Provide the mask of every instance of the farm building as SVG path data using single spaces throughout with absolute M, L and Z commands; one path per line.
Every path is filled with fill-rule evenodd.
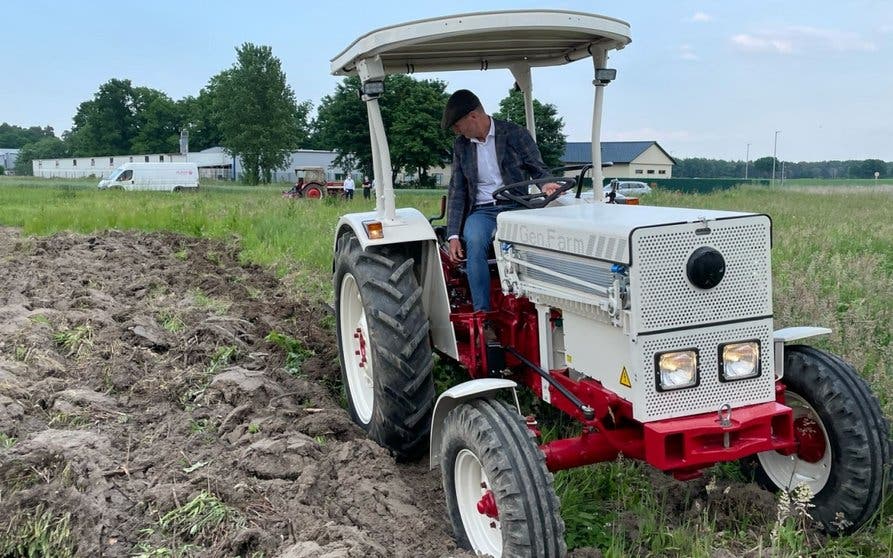
M 241 159 L 233 157 L 220 147 L 215 147 L 185 155 L 177 154 L 143 154 L 49 159 L 37 159 L 32 162 L 34 176 L 49 178 L 72 178 L 93 177 L 99 179 L 107 177 L 111 171 L 123 164 L 130 162 L 196 162 L 201 178 L 211 178 L 224 180 L 233 178 L 233 169 L 237 177 L 242 172 Z M 307 150 L 299 150 L 292 153 L 288 166 L 274 173 L 274 181 L 295 181 L 297 170 L 309 168 L 324 168 L 327 180 L 340 180 L 344 175 L 344 171 L 334 165 L 335 153 L 331 151 Z
M 603 173 L 605 178 L 634 178 L 640 180 L 646 180 L 650 178 L 671 178 L 675 160 L 655 141 L 632 141 L 628 142 L 601 142 L 602 161 L 614 163 L 612 167 L 606 167 Z M 567 142 L 562 160 L 563 165 L 573 165 L 591 163 L 591 142 Z M 451 169 L 439 167 L 428 170 L 434 178 L 436 184 L 446 186 L 451 178 Z M 569 175 L 575 176 L 577 172 L 570 172 Z
M 609 178 L 632 178 L 642 180 L 646 180 L 650 178 L 672 178 L 672 170 L 675 160 L 655 141 L 626 141 L 622 142 L 601 142 L 601 156 L 603 162 L 612 162 L 613 166 L 604 168 L 604 177 Z M 591 142 L 568 142 L 565 147 L 565 153 L 562 160 L 565 165 L 571 165 L 591 163 Z
M 13 174 L 19 150 L 20 149 L 0 148 L 0 164 L 5 170 L 6 174 Z

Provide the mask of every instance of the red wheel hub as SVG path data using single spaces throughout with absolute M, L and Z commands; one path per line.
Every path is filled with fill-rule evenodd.
M 826 450 L 826 443 L 824 434 L 820 425 L 815 419 L 810 416 L 801 416 L 794 420 L 794 431 L 795 437 L 798 443 L 797 456 L 804 461 L 811 463 L 815 463 L 819 461 L 824 457 Z
M 355 355 L 359 357 L 358 362 L 358 366 L 362 368 L 366 365 L 367 361 L 367 345 L 363 333 L 362 329 L 358 327 L 355 331 L 354 336 L 358 341 L 359 348 L 355 350 Z
M 488 489 L 483 495 L 476 505 L 478 512 L 491 518 L 498 519 L 498 509 L 496 503 L 495 497 L 492 491 Z
M 305 193 L 305 197 L 308 198 L 317 199 L 322 197 L 322 193 L 320 189 L 315 187 L 312 187 L 307 189 Z

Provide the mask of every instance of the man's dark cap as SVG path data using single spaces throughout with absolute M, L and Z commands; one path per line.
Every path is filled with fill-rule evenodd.
M 445 107 L 441 124 L 443 129 L 449 129 L 460 119 L 469 113 L 481 106 L 480 100 L 474 93 L 466 89 L 462 89 L 454 92 L 450 97 Z

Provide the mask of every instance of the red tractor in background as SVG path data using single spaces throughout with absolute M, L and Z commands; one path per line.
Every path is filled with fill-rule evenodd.
M 304 198 L 317 199 L 332 195 L 343 196 L 343 181 L 328 181 L 326 178 L 326 171 L 321 167 L 299 167 L 294 169 L 297 179 L 292 189 L 282 193 L 283 196 L 289 198 Z

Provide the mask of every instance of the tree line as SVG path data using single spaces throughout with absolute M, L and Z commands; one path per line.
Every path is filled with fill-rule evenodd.
M 336 87 L 334 92 L 321 98 L 314 117 L 312 101 L 298 101 L 270 47 L 246 43 L 236 49 L 236 63 L 212 77 L 197 95 L 175 100 L 159 90 L 134 85 L 129 79 L 112 79 L 101 85 L 92 98 L 79 104 L 70 130 L 57 137 L 51 127 L 22 128 L 4 123 L 0 128 L 0 146 L 20 149 L 15 172 L 32 175 L 32 160 L 37 159 L 143 153 L 177 153 L 181 129 L 188 131 L 191 152 L 219 145 L 242 160 L 243 180 L 252 184 L 271 181 L 273 171 L 287 164 L 290 153 L 297 149 L 323 149 L 336 151 L 339 167 L 372 176 L 372 159 L 366 110 L 358 94 L 360 83 L 357 77 L 346 77 Z M 438 80 L 418 80 L 406 75 L 392 75 L 385 78 L 385 91 L 379 100 L 388 135 L 393 171 L 417 176 L 420 184 L 432 183 L 427 169 L 450 164 L 453 134 L 440 128 L 441 113 L 448 97 L 445 82 Z M 553 105 L 534 102 L 538 139 L 547 165 L 558 166 L 564 150 L 563 122 Z M 524 123 L 522 95 L 513 89 L 501 102 L 496 116 Z
M 890 177 L 893 173 L 893 164 L 877 159 L 853 160 L 837 160 L 813 162 L 794 162 L 775 159 L 775 177 L 780 179 L 784 171 L 784 178 L 843 179 L 875 178 L 875 171 L 882 177 Z M 748 178 L 772 178 L 773 156 L 759 158 L 753 161 L 732 161 L 704 158 L 675 158 L 676 164 L 673 169 L 673 176 L 681 178 L 741 178 L 745 176 L 745 165 Z

